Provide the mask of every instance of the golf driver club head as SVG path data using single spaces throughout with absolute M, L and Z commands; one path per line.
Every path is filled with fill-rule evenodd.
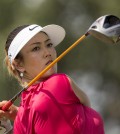
M 120 41 L 120 19 L 117 17 L 113 15 L 104 15 L 106 16 L 102 16 L 95 21 L 90 27 L 87 32 L 89 34 L 103 41 L 103 42 L 110 43 L 118 43 L 116 42 Z

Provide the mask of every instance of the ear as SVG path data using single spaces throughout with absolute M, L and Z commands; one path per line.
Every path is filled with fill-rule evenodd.
M 25 70 L 23 62 L 21 60 L 15 59 L 12 63 L 16 70 L 18 70 L 20 72 L 24 72 Z

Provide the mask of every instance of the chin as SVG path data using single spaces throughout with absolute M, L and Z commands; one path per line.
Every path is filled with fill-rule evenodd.
M 50 69 L 43 75 L 43 79 L 45 79 L 58 72 L 57 71 L 57 70 L 53 68 Z

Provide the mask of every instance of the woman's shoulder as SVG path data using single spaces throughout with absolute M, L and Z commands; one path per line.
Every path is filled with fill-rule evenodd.
M 63 80 L 67 79 L 68 76 L 64 73 L 57 73 L 52 75 L 45 81 L 51 81 L 55 82 L 60 81 L 65 81 Z
M 64 77 L 68 76 L 64 73 L 56 73 L 52 75 L 48 78 L 60 77 Z
M 52 82 L 55 83 L 59 83 L 59 85 L 63 85 L 68 87 L 69 89 L 71 86 L 72 80 L 67 74 L 63 73 L 58 73 L 53 75 L 52 75 L 49 80 L 49 82 L 50 80 L 52 84 Z
M 58 74 L 54 74 L 47 79 L 43 84 L 43 87 L 49 89 L 59 90 L 60 89 L 65 91 L 65 90 L 70 88 L 70 84 L 66 74 L 62 73 L 56 73 Z
M 54 74 L 48 78 L 48 81 L 51 82 L 52 85 L 52 81 L 54 83 L 59 83 L 59 86 L 61 83 L 61 85 L 65 84 L 70 87 L 71 87 L 71 85 L 73 81 L 72 80 L 67 74 L 63 73 L 58 73 Z

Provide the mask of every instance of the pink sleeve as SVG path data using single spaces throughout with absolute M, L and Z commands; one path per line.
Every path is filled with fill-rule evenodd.
M 73 89 L 72 89 L 68 79 L 66 75 L 64 74 L 58 74 L 56 75 L 55 75 L 49 79 L 49 80 L 44 83 L 44 89 L 49 90 L 50 90 L 50 91 L 56 98 L 60 103 L 68 104 L 78 102 L 80 102 L 78 98 L 73 91 Z

